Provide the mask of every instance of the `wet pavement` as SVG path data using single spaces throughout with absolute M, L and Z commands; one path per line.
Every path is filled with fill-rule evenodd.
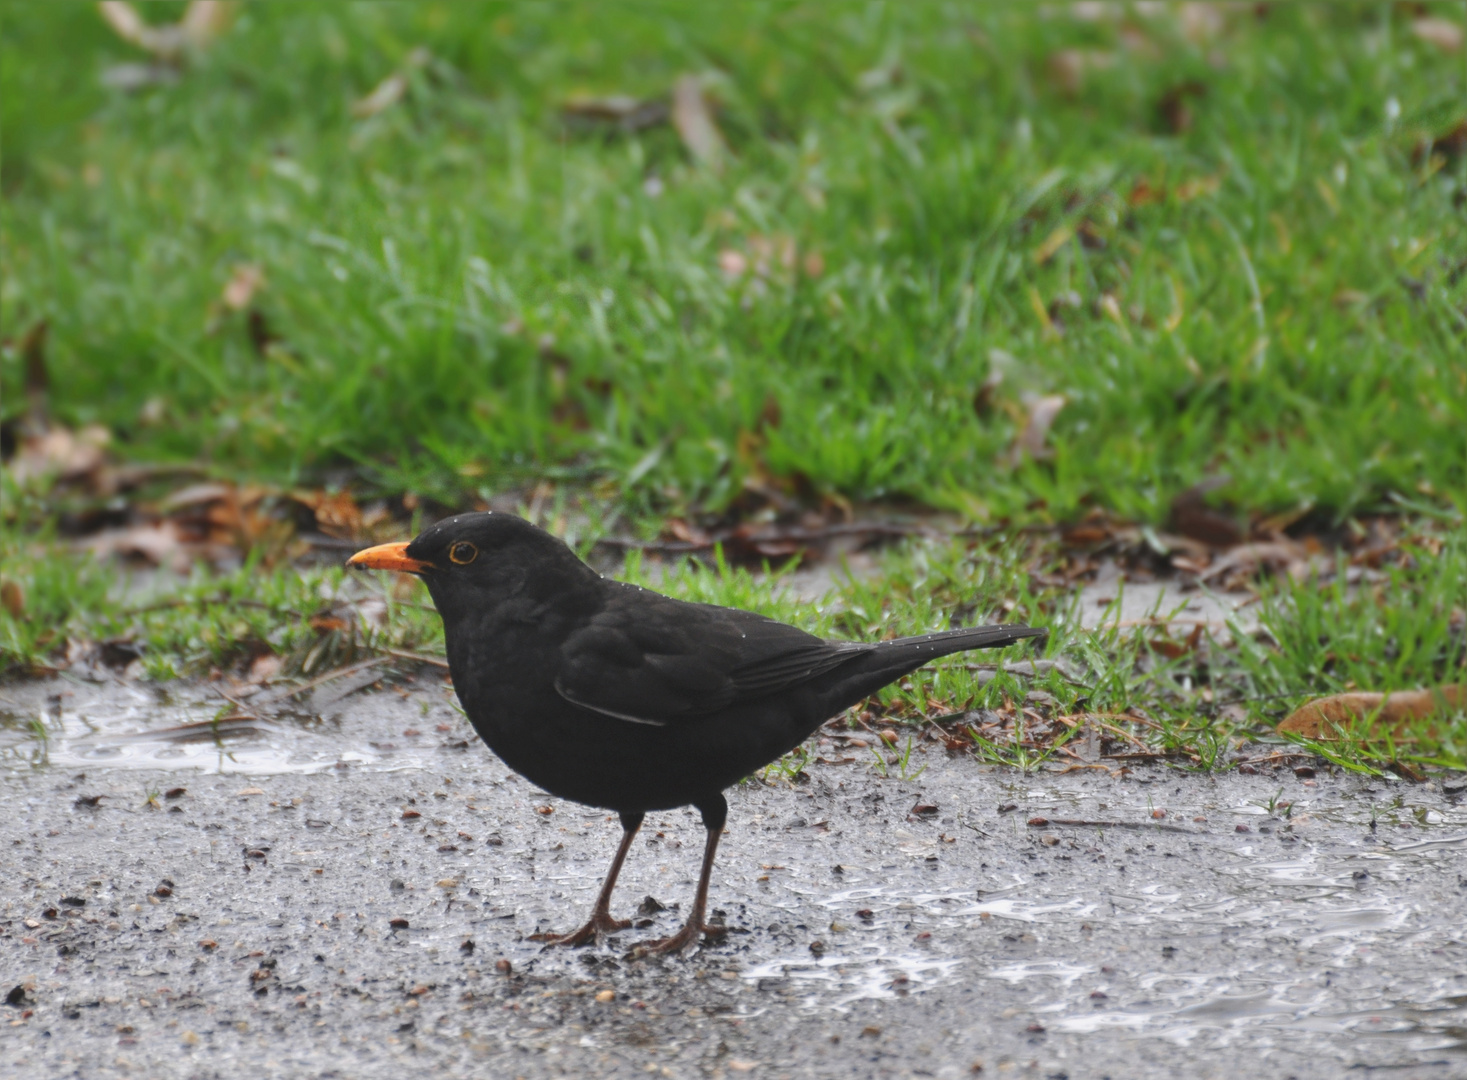
M 855 753 L 826 745 L 797 783 L 777 775 L 733 789 L 711 900 L 731 930 L 724 942 L 676 959 L 627 960 L 634 942 L 671 931 L 691 896 L 702 832 L 692 811 L 651 814 L 629 860 L 612 908 L 646 923 L 594 948 L 545 951 L 529 936 L 583 920 L 620 832 L 613 816 L 551 798 L 512 774 L 479 744 L 437 678 L 425 674 L 412 686 L 309 701 L 300 712 L 199 732 L 221 703 L 208 687 L 57 681 L 0 687 L 0 996 L 0 1057 L 7 1075 L 42 1077 L 371 1077 L 427 1074 L 500 1076 L 1205 1077 L 1467 1077 L 1467 780 L 1422 783 L 1282 771 L 1208 777 L 1154 765 L 1117 775 L 1097 768 L 1021 774 L 919 747 L 904 779 Z

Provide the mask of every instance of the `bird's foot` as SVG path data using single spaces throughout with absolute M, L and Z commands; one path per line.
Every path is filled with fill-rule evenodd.
M 720 925 L 701 924 L 697 921 L 689 921 L 675 934 L 667 938 L 655 939 L 637 944 L 627 956 L 631 959 L 638 959 L 652 955 L 662 955 L 682 952 L 701 940 L 709 941 L 721 939 L 727 932 L 727 928 Z
M 537 940 L 548 946 L 578 946 L 593 942 L 599 942 L 602 938 L 631 926 L 631 920 L 618 920 L 603 912 L 596 912 L 587 923 L 575 931 L 565 934 L 542 934 L 532 936 L 532 940 Z

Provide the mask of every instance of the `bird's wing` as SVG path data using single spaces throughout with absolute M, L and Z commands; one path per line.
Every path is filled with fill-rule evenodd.
M 748 612 L 677 601 L 645 591 L 619 587 L 609 593 L 609 603 L 587 625 L 570 636 L 563 647 L 554 687 L 566 701 L 620 720 L 662 726 L 717 712 L 738 702 L 771 694 L 828 671 L 873 646 L 824 641 L 795 628 Z

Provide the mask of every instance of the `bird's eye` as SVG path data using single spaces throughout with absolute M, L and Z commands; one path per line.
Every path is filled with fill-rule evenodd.
M 479 550 L 470 542 L 458 542 L 453 544 L 449 550 L 449 556 L 452 562 L 459 565 L 466 565 L 472 563 L 477 556 Z

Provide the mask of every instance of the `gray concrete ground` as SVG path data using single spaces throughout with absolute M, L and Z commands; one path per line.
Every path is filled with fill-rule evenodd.
M 479 744 L 436 678 L 316 704 L 320 713 L 237 724 L 224 740 L 190 740 L 162 729 L 212 716 L 219 702 L 205 684 L 160 691 L 137 683 L 58 681 L 0 686 L 0 1072 L 12 1077 L 397 1077 L 401 1076 L 978 1077 L 1467 1077 L 1467 792 L 1460 780 L 1421 785 L 1264 768 L 1259 776 L 1199 776 L 1159 767 L 1022 774 L 918 749 L 909 779 L 879 775 L 869 754 L 826 745 L 801 782 L 747 783 L 735 790 L 712 896 L 732 932 L 724 942 L 678 959 L 627 960 L 633 942 L 671 930 L 690 898 L 702 833 L 690 811 L 649 815 L 613 907 L 650 923 L 595 948 L 544 951 L 529 935 L 583 920 L 619 833 L 611 816 L 548 797 L 513 775 Z

